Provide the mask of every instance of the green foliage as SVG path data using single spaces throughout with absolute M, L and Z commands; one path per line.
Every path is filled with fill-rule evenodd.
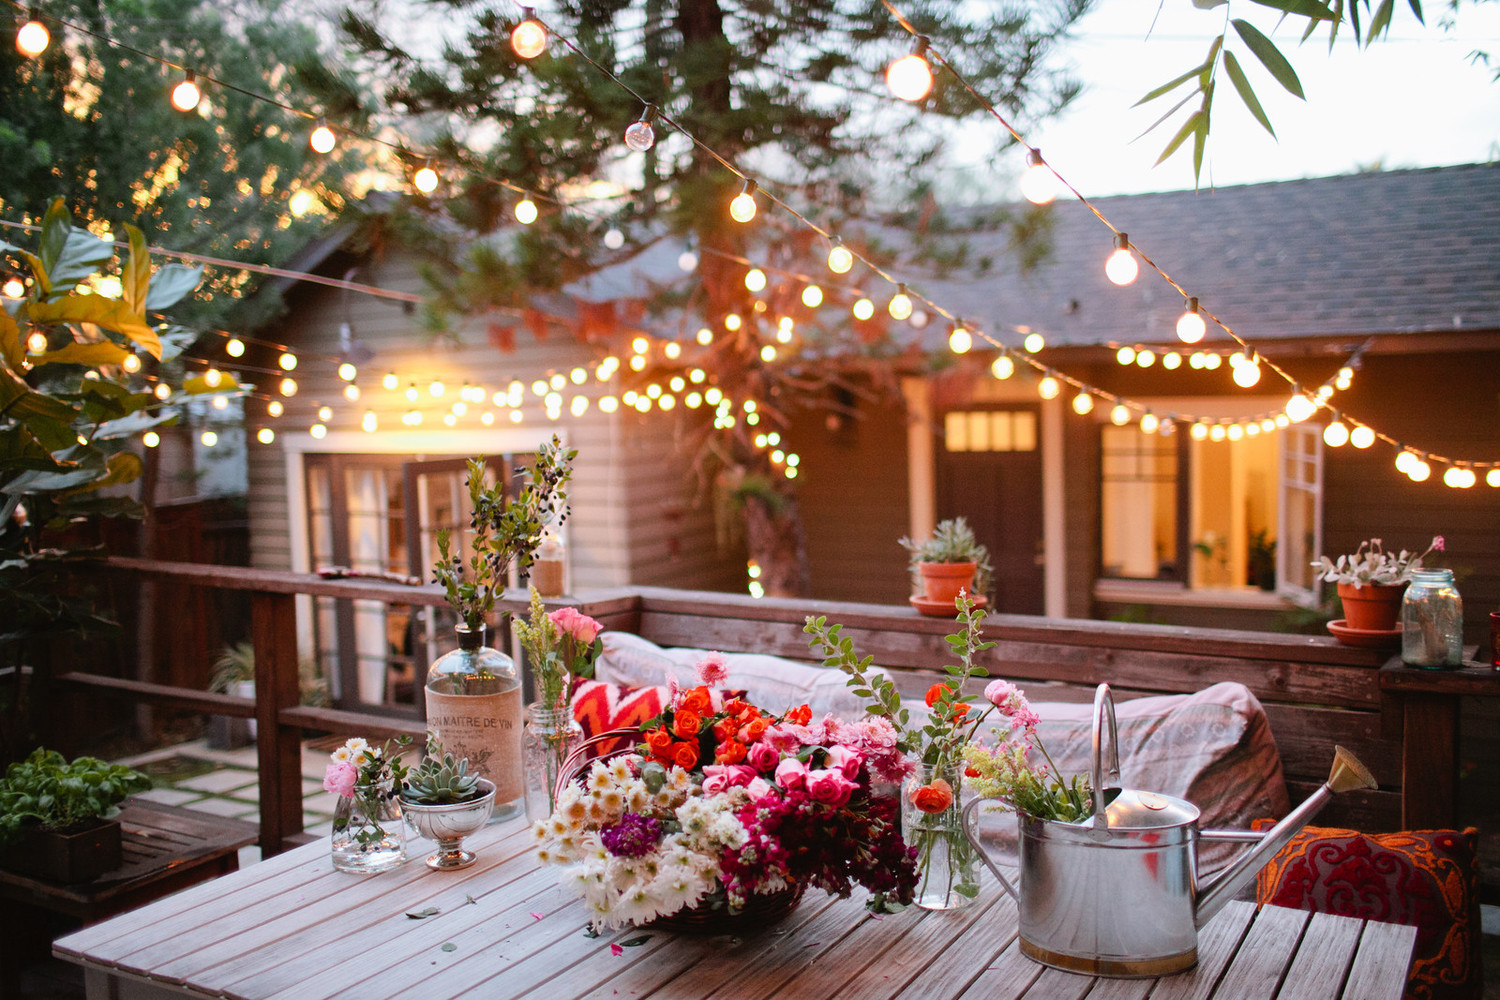
M 993 572 L 987 547 L 979 543 L 971 527 L 965 518 L 961 517 L 939 521 L 929 538 L 917 542 L 908 537 L 899 538 L 899 544 L 909 552 L 909 567 L 915 571 L 918 563 L 976 563 L 976 571 L 974 588 L 976 593 L 983 594 L 988 592 Z
M 435 736 L 429 732 L 425 759 L 417 766 L 408 770 L 405 775 L 400 796 L 405 800 L 426 805 L 442 805 L 468 802 L 480 797 L 479 775 L 468 773 L 469 761 L 467 757 L 457 760 L 452 752 L 445 752 Z
M 441 529 L 436 535 L 440 558 L 433 568 L 435 580 L 445 587 L 447 600 L 471 631 L 483 626 L 498 594 L 504 591 L 512 563 L 523 572 L 531 566 L 545 527 L 565 522 L 568 510 L 566 486 L 572 475 L 571 463 L 578 452 L 563 449 L 557 436 L 539 448 L 532 468 L 515 470 L 527 480 L 514 498 L 507 497 L 504 481 L 487 488 L 484 462 L 469 460 L 467 481 L 472 512 L 472 554 L 466 566 L 461 554 L 450 551 L 450 532 Z
M 111 817 L 118 813 L 118 804 L 130 794 L 149 789 L 152 783 L 146 775 L 124 766 L 111 765 L 92 757 L 78 757 L 70 763 L 58 752 L 38 748 L 25 760 L 9 764 L 4 780 L 0 782 L 0 844 L 13 839 L 27 823 L 40 825 L 43 829 L 66 831 L 93 819 Z

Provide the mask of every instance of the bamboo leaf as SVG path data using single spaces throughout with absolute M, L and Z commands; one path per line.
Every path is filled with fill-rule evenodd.
M 1382 0 L 1371 21 L 1366 41 L 1366 45 L 1370 44 L 1388 29 L 1391 18 L 1393 14 L 1394 0 Z
M 1196 128 L 1202 113 L 1198 111 L 1193 113 L 1186 121 L 1166 147 L 1154 165 L 1159 165 L 1170 157 Z
M 1254 116 L 1274 138 L 1276 133 L 1238 62 L 1232 53 L 1225 53 L 1225 70 L 1240 98 Z
M 1195 77 L 1204 69 L 1203 64 L 1194 67 L 1173 80 L 1149 92 L 1135 103 L 1132 107 L 1136 107 L 1153 100 L 1173 90 L 1185 82 Z
M 1421 5 L 1420 0 L 1409 0 L 1410 7 L 1414 15 L 1420 23 L 1425 25 L 1425 21 Z
M 1332 8 L 1318 0 L 1251 0 L 1255 3 L 1290 14 L 1306 17 L 1313 20 L 1322 20 L 1329 21 L 1336 20 L 1338 16 Z
M 1206 100 L 1204 109 L 1197 125 L 1194 130 L 1194 171 L 1195 185 L 1200 177 L 1204 152 L 1209 129 L 1209 112 Z
M 1153 131 L 1201 92 L 1202 91 L 1194 91 L 1185 96 L 1176 104 L 1161 116 L 1136 137 L 1138 139 Z
M 1241 19 L 1234 19 L 1232 23 L 1240 37 L 1277 81 L 1288 91 L 1301 99 L 1305 99 L 1301 84 L 1291 65 L 1268 38 L 1252 25 Z

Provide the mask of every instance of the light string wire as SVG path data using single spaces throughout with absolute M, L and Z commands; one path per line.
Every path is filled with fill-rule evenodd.
M 477 175 L 461 161 L 435 154 L 423 157 L 406 145 L 328 121 L 323 117 L 132 46 L 51 13 L 37 11 L 37 16 L 138 56 L 207 81 L 225 89 L 396 152 L 401 157 L 457 166 L 470 176 Z M 889 284 L 905 287 L 906 293 L 955 325 L 960 325 L 1006 355 L 1021 360 L 1031 368 L 1088 394 L 1149 414 L 1153 408 L 1134 399 L 1113 395 L 1005 344 L 983 330 L 963 323 L 962 319 L 846 244 L 853 258 Z M 1336 410 L 1321 393 L 1303 393 L 1301 383 L 1199 302 L 1199 314 L 1222 329 L 1244 352 L 1249 362 L 1264 364 L 1316 407 L 1339 413 L 1352 424 L 1369 428 L 1378 440 L 1448 466 L 1474 468 L 1500 468 L 1500 462 L 1467 461 L 1413 448 L 1346 412 Z M 384 290 L 307 274 L 158 249 L 161 254 L 226 267 L 239 268 L 380 295 Z M 1026 139 L 982 93 L 938 50 L 929 45 L 925 53 L 943 68 L 1018 142 L 1031 149 Z M 596 71 L 645 106 L 652 104 L 568 37 L 541 20 L 533 10 L 532 15 L 547 32 Z M 739 179 L 754 182 L 752 176 L 684 127 L 677 119 L 658 108 L 657 119 L 674 129 Z M 757 184 L 757 192 L 806 227 L 832 242 L 837 236 L 802 214 L 771 190 Z M 1048 161 L 1041 160 L 1053 177 L 1117 237 L 1122 232 Z M 517 185 L 507 179 L 478 174 L 479 179 L 529 197 L 574 210 L 578 208 L 550 195 Z M 1187 291 L 1133 241 L 1127 248 L 1186 299 L 1191 299 Z M 897 24 L 915 38 L 925 38 L 890 0 L 880 0 Z M 1253 419 L 1213 418 L 1174 414 L 1172 418 L 1197 423 L 1248 422 Z M 31 7 L 16 0 L 4 0 L 20 13 L 32 13 Z M 422 301 L 412 293 L 388 293 L 405 301 Z

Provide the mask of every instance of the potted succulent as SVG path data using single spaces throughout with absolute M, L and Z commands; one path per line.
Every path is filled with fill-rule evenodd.
M 0 862 L 10 869 L 68 884 L 87 881 L 121 865 L 120 825 L 112 818 L 119 813 L 119 803 L 132 793 L 151 788 L 150 778 L 135 770 L 87 756 L 68 762 L 59 752 L 38 748 L 24 761 L 11 763 L 0 786 Z
M 979 543 L 971 527 L 963 517 L 941 520 L 926 539 L 917 542 L 905 536 L 898 541 L 909 553 L 909 565 L 922 590 L 910 600 L 923 614 L 950 616 L 954 613 L 954 602 L 962 590 L 976 597 L 976 603 L 982 606 L 991 582 L 992 569 L 987 548 Z
M 1394 554 L 1384 550 L 1381 539 L 1376 538 L 1361 542 L 1354 554 L 1340 555 L 1335 561 L 1324 555 L 1312 565 L 1321 580 L 1335 583 L 1346 615 L 1341 627 L 1349 630 L 1390 633 L 1395 632 L 1402 596 L 1413 571 L 1423 568 L 1423 559 L 1434 551 L 1443 551 L 1443 536 L 1435 536 L 1427 550 L 1417 553 L 1403 549 Z
M 489 820 L 495 801 L 496 786 L 491 781 L 469 772 L 469 760 L 444 751 L 440 743 L 429 734 L 426 759 L 406 773 L 400 794 L 404 815 L 420 836 L 438 842 L 438 851 L 424 860 L 428 867 L 437 870 L 457 870 L 473 864 L 477 855 L 461 848 L 463 838 L 481 829 Z

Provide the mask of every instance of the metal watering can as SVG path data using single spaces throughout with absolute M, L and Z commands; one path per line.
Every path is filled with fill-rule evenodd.
M 1328 781 L 1268 832 L 1198 830 L 1199 809 L 1188 801 L 1168 795 L 1120 787 L 1118 734 L 1110 686 L 1100 683 L 1094 700 L 1091 783 L 1095 807 L 1091 818 L 1073 823 L 1035 818 L 1018 810 L 1020 877 L 1018 890 L 989 858 L 974 831 L 974 811 L 984 800 L 974 799 L 964 809 L 963 831 L 985 864 L 1019 905 L 1019 944 L 1022 952 L 1043 965 L 1097 976 L 1154 977 L 1186 970 L 1197 963 L 1197 933 L 1336 793 L 1377 786 L 1367 769 L 1340 746 Z M 1201 885 L 1197 875 L 1197 843 L 1201 840 L 1240 841 L 1255 845 L 1210 882 Z M 1103 770 L 1103 728 L 1107 719 L 1112 766 Z

